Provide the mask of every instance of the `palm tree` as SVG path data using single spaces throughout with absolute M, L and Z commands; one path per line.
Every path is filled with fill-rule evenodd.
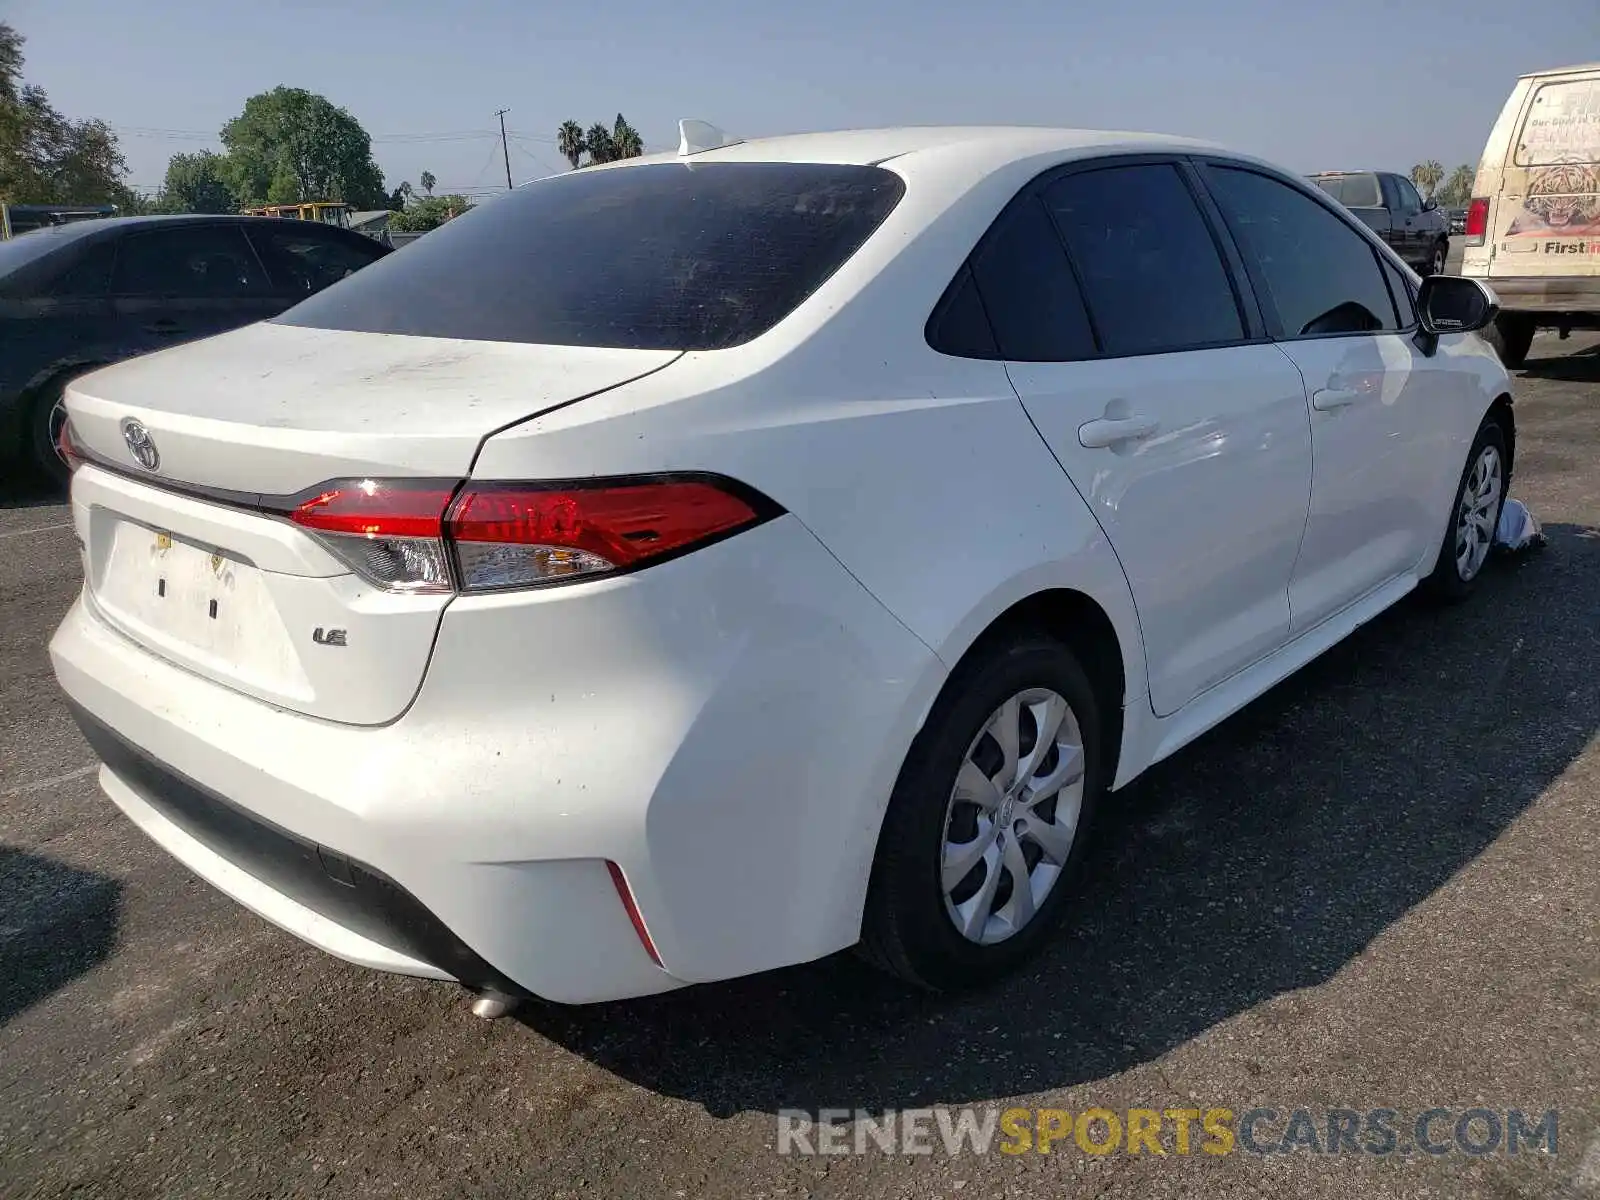
M 1475 179 L 1475 170 L 1470 164 L 1461 164 L 1453 170 L 1447 180 L 1436 194 L 1440 200 L 1441 204 L 1455 206 L 1464 204 L 1470 199 Z
M 432 197 L 433 189 L 436 183 L 436 177 L 429 171 L 424 170 L 420 175 L 419 180 L 421 186 L 428 197 Z
M 1425 198 L 1430 197 L 1444 175 L 1443 166 L 1436 160 L 1428 160 L 1414 166 L 1409 176 L 1423 193 Z
M 569 162 L 572 168 L 576 169 L 586 148 L 585 137 L 582 127 L 574 120 L 568 119 L 559 126 L 557 142 L 559 151 Z
M 612 133 L 612 141 L 615 158 L 620 159 L 640 156 L 643 152 L 642 140 L 637 130 L 628 123 L 620 111 L 616 118 Z
M 585 147 L 588 152 L 591 164 L 610 162 L 616 158 L 615 148 L 610 130 L 602 123 L 597 122 L 590 127 L 585 136 Z

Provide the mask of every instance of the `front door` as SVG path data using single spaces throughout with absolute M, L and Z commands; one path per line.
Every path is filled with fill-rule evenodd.
M 1281 348 L 1302 374 L 1309 402 L 1314 470 L 1305 536 L 1289 593 L 1295 630 L 1306 630 L 1380 586 L 1412 570 L 1443 534 L 1447 513 L 1430 511 L 1440 493 L 1434 465 L 1443 460 L 1429 451 L 1431 440 L 1452 436 L 1454 421 L 1442 374 L 1414 343 L 1415 317 L 1403 274 L 1334 208 L 1274 178 L 1243 167 L 1211 165 L 1205 176 L 1249 263 Z
M 1172 161 L 1143 161 L 1073 170 L 1015 202 L 973 266 L 1014 386 L 1039 431 L 1098 519 L 1129 578 L 1145 644 L 1152 706 L 1163 716 L 1281 646 L 1290 634 L 1288 585 L 1304 524 L 1311 472 L 1310 434 L 1299 372 L 1273 345 L 1251 340 L 1247 314 L 1184 168 Z M 1041 316 L 1047 314 L 1051 344 L 1040 344 Z M 1006 280 L 1027 277 L 1028 287 L 1006 289 Z

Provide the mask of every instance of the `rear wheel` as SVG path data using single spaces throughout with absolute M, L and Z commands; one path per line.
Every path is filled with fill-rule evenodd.
M 1503 365 L 1509 369 L 1521 368 L 1525 363 L 1535 331 L 1533 319 L 1524 316 L 1501 313 L 1493 324 L 1485 330 L 1483 336 L 1495 350 Z
M 1424 583 L 1430 593 L 1439 600 L 1456 601 L 1470 594 L 1488 558 L 1509 482 L 1507 454 L 1503 428 L 1493 417 L 1486 417 L 1474 440 L 1455 495 L 1455 501 L 1435 569 Z
M 1087 676 L 1067 647 L 1041 635 L 1027 633 L 979 652 L 953 675 L 902 769 L 885 818 L 864 917 L 862 949 L 875 963 L 915 985 L 950 991 L 991 981 L 1024 962 L 1059 925 L 1065 913 L 1102 786 L 1099 704 Z
M 69 478 L 69 471 L 59 449 L 59 437 L 65 418 L 63 397 L 67 379 L 49 381 L 35 396 L 29 410 L 27 438 L 27 450 L 30 463 L 37 474 L 45 481 L 57 487 L 65 488 Z

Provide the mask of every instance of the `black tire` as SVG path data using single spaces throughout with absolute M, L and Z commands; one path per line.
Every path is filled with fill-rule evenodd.
M 1429 259 L 1428 267 L 1424 275 L 1443 275 L 1448 257 L 1448 244 L 1446 239 L 1440 239 L 1435 245 Z
M 958 990 L 990 983 L 1020 966 L 1059 926 L 1067 911 L 1105 784 L 1100 705 L 1089 679 L 1072 653 L 1061 643 L 1038 633 L 1024 633 L 974 651 L 953 674 L 908 754 L 892 795 L 881 832 L 864 915 L 861 951 L 873 964 L 917 986 L 934 991 Z M 1006 940 L 982 946 L 957 931 L 945 906 L 940 864 L 946 836 L 947 806 L 957 774 L 989 718 L 1005 701 L 1030 688 L 1048 688 L 1066 700 L 1077 720 L 1084 753 L 1082 798 L 1077 828 L 1060 875 L 1030 921 Z
M 60 378 L 49 382 L 33 393 L 27 414 L 26 453 L 28 463 L 39 478 L 49 485 L 65 490 L 69 481 L 69 472 L 57 449 L 57 436 L 60 426 L 59 407 L 68 379 Z
M 1475 590 L 1482 571 L 1482 563 L 1465 578 L 1457 558 L 1457 539 L 1463 517 L 1463 494 L 1473 470 L 1487 447 L 1494 447 L 1500 464 L 1500 481 L 1499 494 L 1489 515 L 1491 543 L 1510 484 L 1510 468 L 1503 428 L 1491 414 L 1485 417 L 1476 435 L 1451 498 L 1449 517 L 1434 570 L 1423 582 L 1424 593 L 1436 601 L 1446 603 L 1460 602 Z
M 1525 364 L 1535 331 L 1535 323 L 1528 317 L 1503 313 L 1498 316 L 1493 324 L 1483 331 L 1483 335 L 1507 369 L 1519 369 Z

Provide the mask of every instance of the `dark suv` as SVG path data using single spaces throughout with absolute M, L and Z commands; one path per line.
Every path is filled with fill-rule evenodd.
M 1312 182 L 1342 204 L 1376 232 L 1410 265 L 1424 276 L 1443 274 L 1448 253 L 1449 226 L 1446 216 L 1432 200 L 1423 201 L 1409 177 L 1395 173 L 1369 172 L 1321 172 L 1309 177 Z
M 0 243 L 0 480 L 11 477 L 19 466 L 31 465 L 51 479 L 64 480 L 65 469 L 56 452 L 59 401 L 67 381 L 97 367 L 266 319 L 390 252 L 388 247 L 359 233 L 309 221 L 241 216 L 110 218 L 46 227 Z

